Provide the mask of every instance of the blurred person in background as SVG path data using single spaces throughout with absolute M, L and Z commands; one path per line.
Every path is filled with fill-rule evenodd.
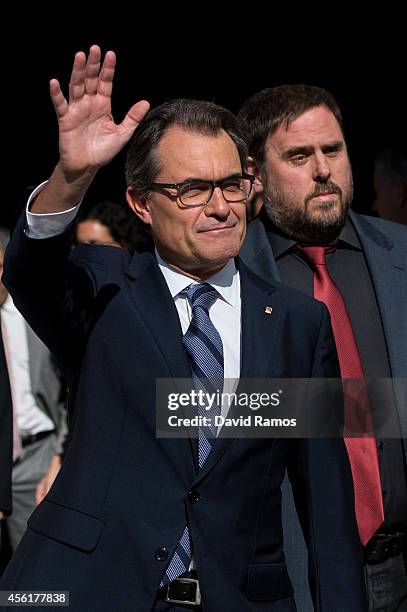
M 8 534 L 12 550 L 15 550 L 26 528 L 27 521 L 36 505 L 37 486 L 49 468 L 53 467 L 53 472 L 62 450 L 62 443 L 65 436 L 66 428 L 64 401 L 64 390 L 59 371 L 53 358 L 47 348 L 31 329 L 16 308 L 6 288 L 0 280 L 0 289 L 1 327 L 6 367 L 6 372 L 11 392 L 14 425 L 12 481 L 12 513 L 6 518 Z M 9 238 L 8 231 L 0 227 L 0 261 L 2 261 Z M 3 483 L 3 470 L 1 475 Z
M 405 151 L 400 148 L 383 148 L 377 153 L 374 162 L 373 184 L 375 195 L 373 203 L 373 209 L 379 217 L 385 219 L 407 225 L 407 156 Z
M 139 246 L 141 238 L 140 233 L 140 227 L 135 216 L 130 210 L 128 206 L 122 205 L 107 200 L 96 204 L 80 218 L 76 230 L 76 242 L 79 243 L 105 245 L 126 248 L 133 252 Z

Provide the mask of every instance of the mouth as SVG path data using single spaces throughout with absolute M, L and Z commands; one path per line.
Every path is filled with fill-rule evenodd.
M 202 230 L 199 230 L 198 234 L 199 233 L 220 233 L 225 231 L 234 229 L 235 227 L 235 225 L 231 225 L 227 226 L 217 226 L 215 227 Z
M 313 196 L 311 199 L 314 200 L 322 202 L 330 201 L 334 198 L 338 198 L 338 194 L 334 192 L 328 192 L 330 193 L 325 193 Z

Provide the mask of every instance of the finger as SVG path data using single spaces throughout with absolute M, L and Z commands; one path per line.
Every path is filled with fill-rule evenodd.
M 128 112 L 119 127 L 125 132 L 130 132 L 130 136 L 138 126 L 150 108 L 150 104 L 146 100 L 142 100 L 133 105 Z
M 59 81 L 56 79 L 52 79 L 49 86 L 51 99 L 58 119 L 65 115 L 68 109 L 68 104 L 62 92 Z
M 98 86 L 99 75 L 101 56 L 101 52 L 100 47 L 96 45 L 92 45 L 90 48 L 88 58 L 86 63 L 85 72 L 85 89 L 86 93 L 91 95 L 96 94 Z
M 105 56 L 99 76 L 98 82 L 98 86 L 97 91 L 102 95 L 107 97 L 111 97 L 113 85 L 113 80 L 115 71 L 116 61 L 116 54 L 112 51 L 108 51 Z
M 69 102 L 73 102 L 82 96 L 85 92 L 85 76 L 86 60 L 86 56 L 84 52 L 80 51 L 75 54 L 74 62 L 72 70 L 71 75 L 69 86 Z

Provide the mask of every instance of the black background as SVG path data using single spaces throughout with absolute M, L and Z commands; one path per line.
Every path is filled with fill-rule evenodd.
M 364 22 L 351 30 L 348 24 L 341 25 L 336 15 L 322 15 L 322 25 L 312 13 L 318 9 L 310 6 L 304 22 L 293 5 L 284 17 L 268 13 L 259 5 L 234 10 L 232 18 L 219 19 L 215 6 L 191 5 L 186 9 L 171 5 L 165 11 L 157 5 L 151 6 L 147 15 L 118 6 L 97 7 L 98 17 L 84 19 L 80 5 L 71 5 L 69 14 L 22 10 L 8 22 L 14 42 L 3 53 L 3 67 L 5 111 L 3 115 L 4 133 L 10 135 L 3 142 L 4 196 L 0 211 L 0 225 L 12 225 L 25 197 L 27 188 L 38 183 L 49 175 L 57 159 L 57 136 L 56 121 L 48 92 L 48 80 L 53 77 L 59 78 L 66 91 L 74 51 L 87 50 L 92 43 L 100 44 L 103 50 L 115 49 L 118 59 L 113 96 L 113 116 L 120 122 L 130 105 L 143 97 L 155 105 L 172 97 L 194 97 L 212 100 L 236 112 L 243 101 L 262 88 L 283 83 L 303 82 L 328 88 L 338 100 L 344 114 L 344 126 L 355 178 L 355 210 L 369 212 L 372 198 L 371 174 L 373 157 L 380 146 L 405 143 L 407 131 L 406 58 L 404 47 L 405 33 L 396 31 L 402 16 L 380 14 L 374 30 L 371 23 Z M 86 203 L 105 198 L 123 200 L 124 188 L 123 170 L 124 152 L 99 174 Z

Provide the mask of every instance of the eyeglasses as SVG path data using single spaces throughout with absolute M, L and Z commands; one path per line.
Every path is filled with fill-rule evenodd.
M 217 181 L 201 180 L 189 180 L 179 183 L 151 183 L 147 189 L 152 191 L 169 190 L 175 190 L 175 193 L 171 193 L 169 197 L 179 198 L 180 202 L 186 207 L 205 206 L 210 200 L 216 187 L 220 188 L 225 200 L 232 203 L 245 201 L 250 195 L 255 177 L 252 175 L 244 173 L 235 175 Z

